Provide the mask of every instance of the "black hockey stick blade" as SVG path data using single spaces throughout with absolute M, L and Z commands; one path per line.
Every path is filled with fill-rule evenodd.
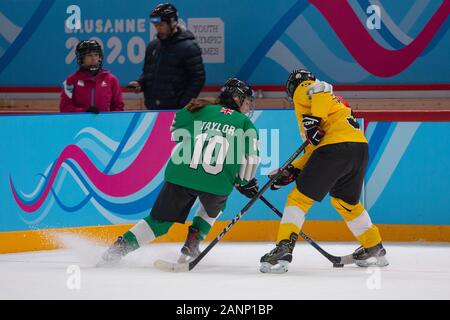
M 319 246 L 318 244 L 302 231 L 300 231 L 300 235 L 304 240 L 310 244 L 326 258 L 333 264 L 333 267 L 342 267 L 345 265 L 354 263 L 353 255 L 351 254 L 343 256 L 335 256 L 329 253 Z
M 333 267 L 342 267 L 347 264 L 353 264 L 354 262 L 352 254 L 344 256 L 336 256 L 332 255 L 319 246 L 317 243 L 302 231 L 300 231 L 300 235 L 304 240 L 310 244 L 317 250 L 326 258 L 333 264 Z M 275 213 L 281 218 L 283 214 L 274 206 L 263 196 L 259 198 Z

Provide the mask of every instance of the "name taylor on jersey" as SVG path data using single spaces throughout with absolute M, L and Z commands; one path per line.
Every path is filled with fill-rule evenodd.
M 201 130 L 203 132 L 208 130 L 212 130 L 219 131 L 225 134 L 232 135 L 234 135 L 236 128 L 233 126 L 228 124 L 224 124 L 219 122 L 201 121 L 197 121 L 200 122 Z

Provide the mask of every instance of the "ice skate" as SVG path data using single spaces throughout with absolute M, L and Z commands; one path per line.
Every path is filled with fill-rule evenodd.
M 288 271 L 289 264 L 292 260 L 292 254 L 298 235 L 294 233 L 292 233 L 289 240 L 288 239 L 280 241 L 273 250 L 263 256 L 260 260 L 261 263 L 260 270 L 263 273 L 284 273 Z
M 200 253 L 199 246 L 200 240 L 197 239 L 197 235 L 198 236 L 200 232 L 197 228 L 190 226 L 189 228 L 187 237 L 185 242 L 181 250 L 181 255 L 178 260 L 178 263 L 185 263 L 190 261 L 196 258 Z
M 101 260 L 97 265 L 98 266 L 109 266 L 116 265 L 121 259 L 124 256 L 131 251 L 132 251 L 128 245 L 126 239 L 121 236 L 118 237 L 118 238 L 110 248 L 102 255 Z
M 384 267 L 389 264 L 385 256 L 386 255 L 386 251 L 381 242 L 374 246 L 369 248 L 359 247 L 353 254 L 353 258 L 356 265 L 360 267 L 373 267 L 371 266 Z

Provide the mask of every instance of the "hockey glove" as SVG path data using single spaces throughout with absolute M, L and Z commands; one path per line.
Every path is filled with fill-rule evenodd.
M 254 178 L 248 182 L 249 183 L 243 186 L 239 185 L 237 185 L 235 186 L 238 191 L 242 194 L 249 198 L 253 198 L 257 193 L 259 189 L 258 182 L 256 178 Z
M 308 141 L 313 145 L 316 146 L 318 145 L 325 134 L 325 133 L 320 126 L 321 118 L 308 115 L 304 115 L 302 120 L 303 126 L 305 130 Z
M 283 171 L 281 175 L 278 179 L 274 180 L 271 186 L 271 190 L 277 190 L 283 186 L 287 185 L 296 180 L 297 177 L 301 171 L 300 169 L 296 168 L 292 165 L 288 165 L 286 169 L 284 170 Z M 269 174 L 269 179 L 272 179 L 277 173 L 279 169 L 276 169 Z
M 91 113 L 98 114 L 99 114 L 99 112 L 98 108 L 94 106 L 90 106 L 86 111 Z

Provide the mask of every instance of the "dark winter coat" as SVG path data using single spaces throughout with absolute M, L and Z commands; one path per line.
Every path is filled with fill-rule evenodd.
M 145 56 L 145 60 L 142 74 L 138 81 L 144 94 L 145 100 L 145 104 L 148 109 L 179 109 L 185 106 L 192 98 L 196 98 L 199 94 L 205 82 L 205 72 L 200 48 L 195 39 L 194 35 L 189 30 L 179 30 L 171 37 L 164 40 L 157 38 L 151 41 L 147 47 Z

